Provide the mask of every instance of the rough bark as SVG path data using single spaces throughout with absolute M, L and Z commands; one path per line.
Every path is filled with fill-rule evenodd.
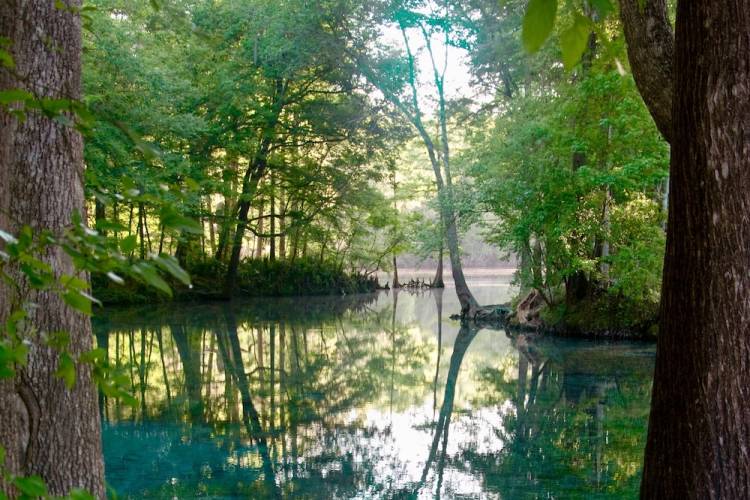
M 671 166 L 670 203 L 660 325 L 651 413 L 641 493 L 643 498 L 750 498 L 750 279 L 750 135 L 750 10 L 746 2 L 724 0 L 712 2 L 679 2 L 676 29 L 674 130 Z
M 7 450 L 6 465 L 13 474 L 42 476 L 52 494 L 62 495 L 74 488 L 84 488 L 99 497 L 105 497 L 99 414 L 96 393 L 89 368 L 79 367 L 74 388 L 69 391 L 54 373 L 58 364 L 58 352 L 43 345 L 42 334 L 66 330 L 71 336 L 70 349 L 74 356 L 92 348 L 92 332 L 89 318 L 69 308 L 56 293 L 31 289 L 19 272 L 10 272 L 19 284 L 18 292 L 0 283 L 0 323 L 4 322 L 11 309 L 21 300 L 38 304 L 30 313 L 28 324 L 23 333 L 29 342 L 28 365 L 18 369 L 15 379 L 0 381 L 0 444 Z M 84 211 L 83 173 L 83 143 L 79 133 L 39 114 L 29 113 L 24 122 L 0 111 L 0 227 L 14 233 L 27 224 L 35 231 L 47 229 L 58 235 L 71 224 L 72 213 Z M 49 1 L 1 0 L 0 5 L 0 37 L 10 38 L 17 67 L 14 73 L 0 69 L 0 90 L 23 88 L 41 97 L 78 99 L 80 95 L 81 55 L 81 25 L 79 17 Z M 70 258 L 57 246 L 42 256 L 58 275 L 76 273 Z M 62 3 L 73 9 L 80 8 L 80 1 L 69 0 Z
M 636 84 L 662 136 L 670 143 L 672 136 L 672 102 L 674 75 L 674 33 L 668 17 L 666 0 L 620 0 L 620 15 L 627 43 L 628 57 Z

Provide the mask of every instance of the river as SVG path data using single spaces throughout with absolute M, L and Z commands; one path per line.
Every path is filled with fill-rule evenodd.
M 641 343 L 607 343 L 552 339 L 509 338 L 504 331 L 463 327 L 447 317 L 460 309 L 452 289 L 442 291 L 389 292 L 360 296 L 252 300 L 233 303 L 183 304 L 107 310 L 94 321 L 97 340 L 136 399 L 130 404 L 100 395 L 103 422 L 103 443 L 108 485 L 122 498 L 637 498 L 649 405 L 655 346 Z M 471 285 L 481 304 L 508 301 L 512 292 L 508 276 L 475 278 Z

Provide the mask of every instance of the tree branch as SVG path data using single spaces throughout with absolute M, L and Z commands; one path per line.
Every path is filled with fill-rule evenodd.
M 620 0 L 620 16 L 624 30 L 630 64 L 637 87 L 659 130 L 666 141 L 671 142 L 672 130 L 672 107 L 674 72 L 674 32 L 668 17 L 666 0 Z

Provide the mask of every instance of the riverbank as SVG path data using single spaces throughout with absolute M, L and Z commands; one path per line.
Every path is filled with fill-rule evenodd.
M 589 339 L 618 340 L 655 340 L 658 330 L 658 302 L 641 302 L 605 293 L 573 302 L 562 301 L 551 304 L 545 301 L 537 291 L 533 290 L 518 295 L 512 302 L 512 311 L 506 322 L 508 332 L 537 332 L 547 336 Z
M 332 263 L 312 259 L 280 260 L 259 259 L 243 261 L 239 266 L 236 297 L 280 297 L 326 295 L 346 295 L 375 292 L 380 286 L 375 276 L 347 272 Z M 134 305 L 175 301 L 212 300 L 224 299 L 223 288 L 227 265 L 214 261 L 208 261 L 189 266 L 186 270 L 191 277 L 192 286 L 188 287 L 174 280 L 168 280 L 173 292 L 172 297 L 136 282 L 127 282 L 121 286 L 102 276 L 92 275 L 92 294 L 105 305 Z

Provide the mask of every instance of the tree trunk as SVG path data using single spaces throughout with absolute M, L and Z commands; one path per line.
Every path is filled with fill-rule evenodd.
M 255 255 L 255 259 L 261 259 L 263 255 L 264 243 L 264 238 L 261 236 L 257 236 L 256 239 Z M 257 229 L 258 233 L 261 234 L 264 232 L 264 221 L 263 217 L 264 203 L 261 202 L 258 209 L 258 217 L 259 217 Z
M 257 191 L 258 184 L 265 171 L 265 163 L 263 162 L 256 168 L 247 171 L 243 185 L 243 189 L 237 217 L 238 222 L 233 241 L 224 287 L 224 294 L 226 298 L 230 298 L 234 295 L 241 254 L 242 245 L 244 237 L 245 230 L 247 226 L 250 207 L 250 202 Z
M 464 276 L 460 255 L 458 233 L 455 221 L 452 217 L 446 217 L 448 220 L 446 224 L 446 239 L 448 243 L 449 255 L 451 263 L 452 275 L 454 280 L 456 292 L 461 305 L 462 315 L 472 317 L 479 306 L 476 300 L 470 290 Z
M 443 268 L 444 248 L 442 242 L 438 252 L 437 263 L 437 267 L 435 277 L 432 284 L 432 287 L 437 288 L 444 288 L 445 286 L 443 276 Z
M 6 450 L 5 466 L 12 474 L 41 476 L 53 495 L 64 495 L 74 488 L 84 488 L 98 497 L 104 498 L 104 475 L 97 396 L 89 367 L 78 367 L 74 389 L 68 390 L 60 378 L 54 376 L 58 363 L 58 352 L 46 346 L 42 339 L 43 334 L 61 331 L 70 332 L 69 350 L 76 356 L 93 348 L 90 319 L 68 307 L 56 292 L 33 290 L 17 270 L 6 269 L 19 285 L 19 295 L 5 284 L 0 284 L 0 323 L 4 323 L 13 304 L 21 300 L 40 306 L 29 311 L 28 323 L 21 333 L 29 344 L 28 365 L 17 368 L 17 377 L 0 381 L 0 443 Z M 83 168 L 83 143 L 79 132 L 31 111 L 23 122 L 6 113 L 0 112 L 0 227 L 15 234 L 26 224 L 36 232 L 46 229 L 58 234 L 71 225 L 73 212 L 84 213 Z M 80 99 L 81 25 L 79 16 L 56 6 L 55 2 L 5 1 L 0 8 L 0 36 L 9 39 L 17 66 L 15 74 L 0 69 L 0 89 L 25 88 L 40 97 Z M 49 250 L 43 258 L 59 276 L 77 274 L 72 261 L 58 246 Z M 78 0 L 63 2 L 72 10 L 81 8 Z M 0 479 L 0 490 L 10 492 Z M 23 82 L 14 76 L 23 74 Z
M 97 199 L 95 201 L 95 227 L 101 236 L 106 236 L 106 230 L 99 227 L 106 222 L 106 208 L 104 204 Z
M 235 292 L 237 275 L 238 271 L 243 240 L 248 221 L 248 215 L 251 202 L 254 198 L 260 182 L 266 171 L 268 155 L 272 145 L 276 131 L 276 127 L 279 121 L 285 102 L 285 96 L 288 83 L 278 78 L 275 83 L 274 100 L 272 115 L 267 126 L 264 130 L 262 139 L 251 164 L 244 173 L 241 192 L 238 204 L 238 220 L 224 286 L 224 294 L 226 298 L 231 298 Z
M 286 211 L 284 202 L 283 191 L 279 200 L 280 209 L 279 228 L 280 237 L 279 235 L 279 258 L 285 261 L 287 252 L 286 243 L 286 226 L 285 215 Z
M 660 327 L 650 421 L 641 492 L 643 498 L 750 498 L 750 299 L 750 275 L 747 270 L 750 263 L 750 135 L 750 10 L 746 3 L 726 0 L 711 2 L 679 1 L 677 16 L 670 201 Z
M 442 222 L 449 253 L 453 278 L 463 317 L 473 317 L 480 307 L 471 292 L 466 282 L 461 263 L 458 233 L 453 195 L 452 178 L 450 167 L 450 152 L 447 128 L 447 108 L 444 90 L 444 69 L 442 74 L 437 67 L 431 46 L 430 38 L 423 27 L 425 45 L 430 56 L 434 72 L 434 81 L 438 96 L 439 111 L 438 118 L 441 141 L 441 154 L 437 151 L 435 142 L 427 131 L 423 122 L 418 95 L 415 60 L 404 25 L 400 25 L 406 50 L 409 70 L 409 85 L 411 89 L 411 109 L 402 103 L 400 97 L 382 85 L 376 85 L 384 94 L 409 120 L 418 132 L 427 152 L 434 173 Z
M 393 271 L 393 281 L 392 288 L 397 289 L 401 287 L 401 285 L 399 281 L 398 272 L 397 262 L 397 258 L 395 254 L 394 253 L 392 257 Z
M 144 228 L 145 224 L 144 205 L 143 203 L 139 203 L 138 218 L 138 223 L 137 230 L 139 235 L 140 243 L 140 251 L 139 256 L 142 261 L 145 257 L 145 237 Z
M 276 220 L 275 193 L 275 181 L 272 170 L 270 179 L 271 185 L 270 214 L 270 233 L 271 235 L 269 239 L 270 246 L 269 251 L 269 258 L 272 262 L 276 260 L 276 239 L 275 235 L 276 231 Z

